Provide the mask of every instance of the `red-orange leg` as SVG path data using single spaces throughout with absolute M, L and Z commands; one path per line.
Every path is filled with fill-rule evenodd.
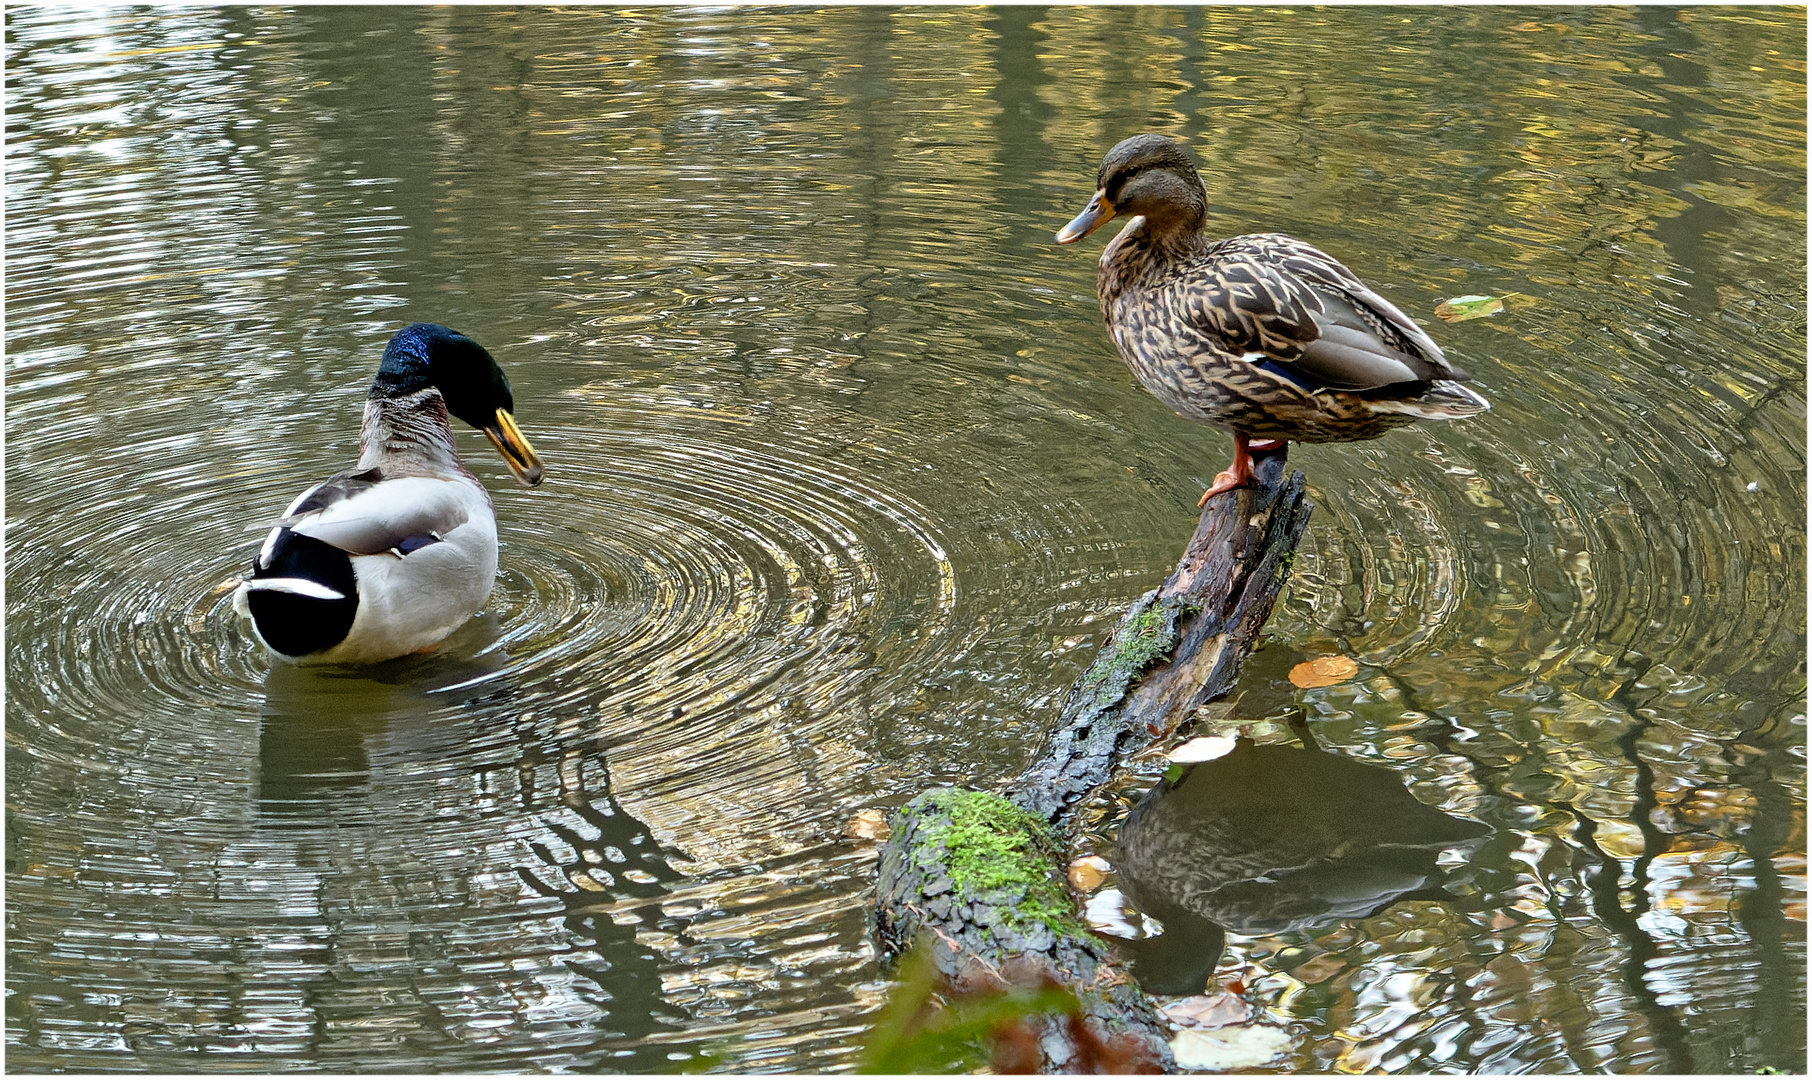
M 1218 473 L 1214 482 L 1204 493 L 1198 503 L 1198 509 L 1205 505 L 1210 497 L 1238 487 L 1251 485 L 1254 479 L 1252 451 L 1256 450 L 1262 453 L 1274 451 L 1284 444 L 1284 440 L 1272 439 L 1253 440 L 1242 434 L 1235 433 L 1233 437 L 1235 445 L 1234 459 L 1228 470 Z

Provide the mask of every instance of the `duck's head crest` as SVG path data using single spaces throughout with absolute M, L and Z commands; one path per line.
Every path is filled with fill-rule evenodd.
M 432 387 L 439 389 L 449 414 L 486 433 L 518 479 L 531 486 L 540 482 L 543 467 L 513 420 L 514 403 L 509 381 L 492 356 L 477 342 L 456 331 L 439 324 L 415 323 L 397 332 L 389 341 L 369 396 L 374 399 L 406 397 Z
M 1059 243 L 1073 243 L 1116 216 L 1144 216 L 1158 232 L 1191 236 L 1200 229 L 1206 210 L 1206 191 L 1192 161 L 1177 142 L 1161 134 L 1138 134 L 1115 145 L 1104 158 L 1097 173 L 1097 191 L 1085 209 L 1056 236 Z

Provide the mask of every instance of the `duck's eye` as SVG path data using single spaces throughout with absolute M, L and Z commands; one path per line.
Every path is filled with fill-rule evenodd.
M 1109 201 L 1114 202 L 1123 188 L 1133 179 L 1154 166 L 1148 163 L 1141 163 L 1127 166 L 1113 177 L 1108 189 Z

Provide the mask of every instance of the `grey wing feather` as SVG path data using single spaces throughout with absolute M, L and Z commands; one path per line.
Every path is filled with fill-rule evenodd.
M 374 468 L 358 472 L 349 472 L 338 474 L 304 491 L 287 507 L 282 516 L 252 523 L 245 528 L 247 532 L 264 531 L 290 525 L 312 512 L 318 512 L 370 488 L 384 479 L 380 469 Z
M 1438 346 L 1410 317 L 1366 286 L 1342 264 L 1312 246 L 1281 234 L 1262 234 L 1229 240 L 1215 252 L 1211 274 L 1250 283 L 1226 292 L 1235 309 L 1235 320 L 1254 327 L 1247 341 L 1235 343 L 1241 352 L 1255 349 L 1308 384 L 1332 389 L 1363 390 L 1404 382 L 1468 379 L 1468 375 L 1447 362 Z
M 374 487 L 385 479 L 381 469 L 375 467 L 364 471 L 340 473 L 305 492 L 294 501 L 286 511 L 285 517 L 294 517 L 308 512 L 324 510 L 336 503 L 349 499 Z
M 428 477 L 407 477 L 386 479 L 370 474 L 346 474 L 332 479 L 305 494 L 277 525 L 319 540 L 355 555 L 372 555 L 394 550 L 405 552 L 442 537 L 470 519 L 458 482 Z

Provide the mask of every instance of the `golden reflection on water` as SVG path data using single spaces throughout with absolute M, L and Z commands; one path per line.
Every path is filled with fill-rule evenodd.
M 1216 232 L 1284 229 L 1325 247 L 1418 317 L 1461 293 L 1515 294 L 1503 316 L 1430 328 L 1495 402 L 1480 419 L 1294 452 L 1319 506 L 1286 596 L 1227 716 L 1280 743 L 1303 717 L 1325 750 L 1398 775 L 1421 802 L 1496 830 L 1450 877 L 1456 901 L 1407 899 L 1363 919 L 1229 938 L 1220 969 L 1300 1035 L 1287 1064 L 1312 1071 L 1804 1069 L 1804 12 L 1779 8 L 1012 8 L 520 12 L 479 8 L 8 12 L 8 1062 L 16 1069 L 348 1068 L 379 1054 L 403 1067 L 671 1069 L 710 1053 L 732 1068 L 847 1068 L 884 985 L 867 934 L 868 851 L 840 837 L 849 814 L 946 780 L 990 782 L 1020 767 L 1116 613 L 1168 571 L 1226 443 L 1147 399 L 1113 357 L 1094 302 L 1092 257 L 1048 244 L 1112 142 L 1137 129 L 1183 135 L 1202 162 Z M 432 658 L 334 679 L 271 670 L 227 613 L 221 590 L 257 543 L 242 527 L 353 455 L 358 404 L 384 336 L 415 316 L 461 326 L 501 356 L 551 477 L 539 491 L 497 490 L 504 564 L 492 610 Z M 1301 692 L 1285 676 L 1297 659 L 1332 653 L 1360 663 L 1353 682 Z M 1104 849 L 1138 778 L 1093 809 Z

